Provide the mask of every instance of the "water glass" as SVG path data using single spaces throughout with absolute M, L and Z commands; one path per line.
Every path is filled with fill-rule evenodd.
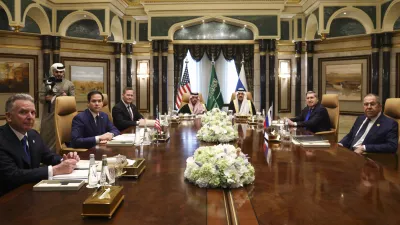
M 291 140 L 292 142 L 290 132 L 286 130 L 281 130 L 281 143 L 284 144 L 291 144 Z
M 113 166 L 109 166 L 108 168 L 109 172 L 108 175 L 109 185 L 113 185 L 115 184 L 116 174 L 116 168 Z

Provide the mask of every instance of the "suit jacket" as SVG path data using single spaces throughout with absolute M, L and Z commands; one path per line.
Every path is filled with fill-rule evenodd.
M 234 102 L 235 101 L 231 100 L 228 107 L 228 110 L 232 110 L 234 114 L 236 113 L 235 104 L 234 106 Z M 256 110 L 252 101 L 249 101 L 251 104 L 252 115 L 256 115 Z
M 292 121 L 297 123 L 297 126 L 303 126 L 307 128 L 309 130 L 313 132 L 329 131 L 331 127 L 329 115 L 325 107 L 324 107 L 319 103 L 317 103 L 313 110 L 312 110 L 309 118 L 306 122 L 305 119 L 309 111 L 309 107 L 307 106 L 303 109 L 300 115 L 296 117 L 291 119 Z
M 398 146 L 398 123 L 395 121 L 387 117 L 382 113 L 377 119 L 369 131 L 361 145 L 365 145 L 367 152 L 396 153 Z M 356 134 L 366 117 L 367 116 L 363 115 L 358 117 L 350 131 L 340 142 L 343 146 L 350 149 L 352 148 L 351 144 Z
M 29 151 L 31 158 L 30 162 L 27 156 L 20 141 L 7 123 L 6 125 L 0 126 L 0 196 L 11 190 L 16 188 L 24 184 L 38 182 L 44 179 L 48 179 L 48 167 L 40 167 L 40 163 L 48 165 L 56 165 L 60 163 L 61 157 L 51 151 L 44 143 L 37 131 L 31 130 L 27 132 L 29 147 Z
M 92 114 L 89 109 L 87 109 L 80 113 L 75 116 L 72 122 L 71 139 L 71 146 L 74 148 L 90 148 L 96 145 L 96 141 L 95 137 L 103 134 L 109 132 L 113 133 L 115 136 L 120 134 L 117 128 L 113 125 L 109 119 L 107 114 L 103 112 L 99 112 L 100 120 L 99 118 L 99 123 L 97 126 Z
M 115 105 L 112 109 L 112 111 L 113 121 L 116 127 L 121 131 L 128 128 L 132 126 L 136 126 L 136 121 L 140 120 L 138 119 L 143 119 L 143 116 L 138 112 L 137 108 L 134 104 L 130 104 L 132 111 L 134 119 L 134 121 L 131 120 L 130 115 L 127 108 L 124 103 L 121 101 Z

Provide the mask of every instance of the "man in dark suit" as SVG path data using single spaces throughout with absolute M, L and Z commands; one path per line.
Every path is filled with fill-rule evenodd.
M 325 107 L 322 106 L 319 102 L 316 93 L 313 91 L 308 91 L 306 94 L 306 100 L 307 106 L 302 110 L 301 114 L 296 117 L 291 119 L 287 119 L 288 125 L 293 126 L 305 127 L 309 130 L 313 132 L 329 131 L 331 127 L 329 115 Z
M 127 128 L 132 126 L 136 126 L 138 121 L 144 118 L 143 117 L 138 111 L 137 108 L 134 104 L 132 104 L 134 93 L 132 88 L 131 87 L 127 87 L 123 89 L 122 100 L 113 107 L 112 112 L 113 120 L 116 127 L 121 131 Z
M 90 148 L 98 144 L 103 144 L 111 140 L 115 136 L 120 134 L 117 128 L 113 125 L 109 119 L 107 114 L 101 111 L 103 106 L 103 102 L 104 98 L 101 92 L 95 90 L 88 93 L 87 97 L 88 103 L 88 109 L 82 112 L 75 116 L 72 122 L 71 139 L 71 146 L 74 148 Z
M 54 175 L 71 173 L 74 169 L 79 158 L 76 152 L 65 155 L 62 157 L 52 152 L 44 143 L 38 132 L 32 129 L 35 121 L 35 116 L 36 112 L 33 98 L 27 94 L 15 94 L 6 101 L 6 118 L 7 124 L 0 126 L 0 196 L 24 184 L 29 183 L 38 182 L 41 180 L 50 178 Z M 40 162 L 49 166 L 47 167 L 40 167 Z
M 379 97 L 373 94 L 369 94 L 364 97 L 364 101 L 363 105 L 364 109 L 364 115 L 358 117 L 350 131 L 339 143 L 339 145 L 350 149 L 357 153 L 369 152 L 392 153 L 396 153 L 398 146 L 398 123 L 382 114 L 382 108 Z

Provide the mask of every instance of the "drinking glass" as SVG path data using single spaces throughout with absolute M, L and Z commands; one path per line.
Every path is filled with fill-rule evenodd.
M 284 144 L 291 144 L 291 140 L 292 142 L 290 132 L 286 130 L 281 130 L 281 143 Z
M 116 174 L 116 170 L 115 166 L 109 166 L 108 168 L 109 172 L 108 175 L 109 185 L 115 185 Z

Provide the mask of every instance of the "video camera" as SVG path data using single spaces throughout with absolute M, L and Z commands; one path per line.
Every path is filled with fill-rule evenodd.
M 52 76 L 44 80 L 45 85 L 45 89 L 46 95 L 53 95 L 57 94 L 58 91 L 53 89 L 55 88 L 54 87 L 56 83 L 61 83 L 62 81 L 62 79 L 57 79 L 56 77 Z

